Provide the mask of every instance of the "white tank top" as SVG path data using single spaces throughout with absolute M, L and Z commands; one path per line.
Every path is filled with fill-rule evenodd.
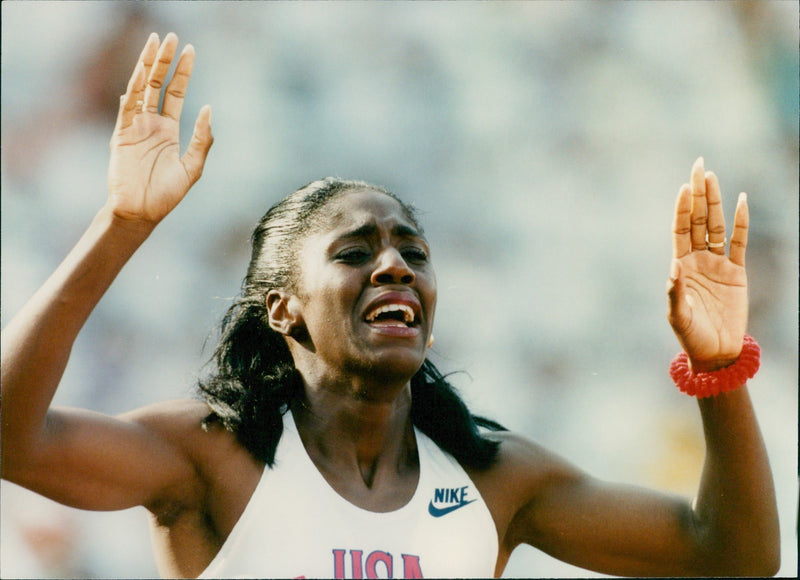
M 494 575 L 498 551 L 498 538 L 492 517 L 477 489 L 461 466 L 424 434 L 415 428 L 420 470 L 418 486 L 411 500 L 400 509 L 385 513 L 370 512 L 348 502 L 328 484 L 308 456 L 290 412 L 284 416 L 284 431 L 276 451 L 274 468 L 266 468 L 247 506 L 219 552 L 200 578 L 383 578 L 490 577 Z

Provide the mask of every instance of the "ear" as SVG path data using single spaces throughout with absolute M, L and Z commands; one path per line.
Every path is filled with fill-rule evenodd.
M 281 290 L 273 290 L 268 291 L 266 299 L 266 306 L 268 311 L 270 327 L 277 332 L 285 336 L 293 336 L 301 329 L 304 324 L 299 301 L 294 295 Z

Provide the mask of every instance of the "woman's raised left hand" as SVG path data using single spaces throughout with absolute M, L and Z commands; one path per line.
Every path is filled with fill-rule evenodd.
M 747 279 L 745 269 L 745 253 L 747 242 L 749 218 L 746 195 L 740 193 L 736 208 L 728 255 L 726 255 L 726 233 L 719 182 L 714 173 L 705 171 L 703 159 L 699 157 L 692 167 L 690 182 L 680 188 L 675 207 L 673 226 L 673 256 L 668 286 L 668 319 L 679 341 L 686 352 L 694 371 L 711 371 L 728 365 L 735 361 L 741 350 L 748 317 Z

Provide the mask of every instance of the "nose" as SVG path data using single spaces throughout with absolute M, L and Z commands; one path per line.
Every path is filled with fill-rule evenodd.
M 389 284 L 399 284 L 412 285 L 415 280 L 415 275 L 412 269 L 408 265 L 400 253 L 396 248 L 386 248 L 380 255 L 375 268 L 371 276 L 371 281 L 373 285 Z

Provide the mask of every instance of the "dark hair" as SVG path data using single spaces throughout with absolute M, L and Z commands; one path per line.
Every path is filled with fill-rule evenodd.
M 259 222 L 252 235 L 252 256 L 240 293 L 223 317 L 220 327 L 220 340 L 212 356 L 213 371 L 199 382 L 199 394 L 212 410 L 204 422 L 204 428 L 216 421 L 235 434 L 242 445 L 256 458 L 271 467 L 274 463 L 275 451 L 283 429 L 283 417 L 293 400 L 302 394 L 303 384 L 283 336 L 269 327 L 266 299 L 269 290 L 279 288 L 295 290 L 299 241 L 319 224 L 324 215 L 320 210 L 332 199 L 348 191 L 369 190 L 386 194 L 398 202 L 409 219 L 419 228 L 414 209 L 383 188 L 361 181 L 326 178 L 302 187 L 271 207 Z M 489 420 L 473 416 L 455 390 L 427 358 L 411 381 L 412 401 L 411 416 L 413 424 L 466 467 L 487 468 L 497 455 L 499 443 L 482 435 L 478 427 L 502 431 L 501 426 Z

